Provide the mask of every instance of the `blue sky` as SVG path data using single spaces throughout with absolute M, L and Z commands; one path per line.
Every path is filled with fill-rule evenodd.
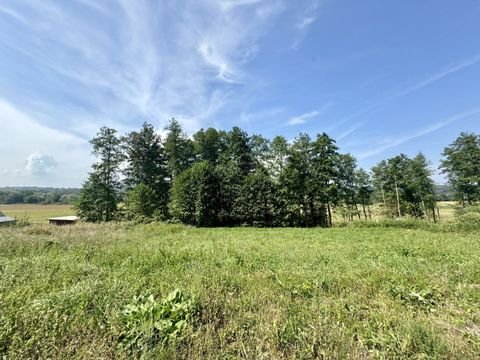
M 161 131 L 170 117 L 177 117 L 189 133 L 211 126 L 226 129 L 236 125 L 248 131 L 270 137 L 280 134 L 292 139 L 300 132 L 314 134 L 325 131 L 335 138 L 342 151 L 354 154 L 362 167 L 369 168 L 378 161 L 403 152 L 412 156 L 421 150 L 437 168 L 442 149 L 462 131 L 480 132 L 480 0 L 408 0 L 396 1 L 374 0 L 112 0 L 1 0 L 0 5 L 0 185 L 79 186 L 85 178 L 92 161 L 88 141 L 102 125 L 111 126 L 123 133 L 139 128 L 144 121 L 150 122 Z

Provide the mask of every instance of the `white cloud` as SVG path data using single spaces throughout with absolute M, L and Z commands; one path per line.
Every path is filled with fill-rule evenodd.
M 291 118 L 287 121 L 286 125 L 297 125 L 304 124 L 309 120 L 320 116 L 326 113 L 328 109 L 332 107 L 334 104 L 330 102 L 326 102 L 328 103 L 323 104 L 319 109 L 297 116 Z
M 45 127 L 4 100 L 0 99 L 1 128 L 0 139 L 0 164 L 4 171 L 0 179 L 0 186 L 22 185 L 53 186 L 79 186 L 87 174 L 91 162 L 89 144 L 83 139 L 65 132 Z
M 302 115 L 294 117 L 288 120 L 287 124 L 290 125 L 294 125 L 305 124 L 307 121 L 308 120 L 316 117 L 320 115 L 320 112 L 318 111 L 311 111 L 313 112 L 306 113 Z
M 56 169 L 58 164 L 54 157 L 49 155 L 42 154 L 38 152 L 36 152 L 28 156 L 27 163 L 25 168 L 31 175 L 36 176 L 41 176 L 48 175 Z

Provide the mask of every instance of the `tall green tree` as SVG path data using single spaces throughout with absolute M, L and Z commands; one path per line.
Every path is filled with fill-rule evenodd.
M 375 190 L 374 195 L 376 195 L 376 200 L 382 203 L 383 207 L 383 211 L 386 215 L 389 209 L 387 202 L 386 191 L 385 187 L 387 183 L 388 178 L 387 177 L 387 164 L 386 160 L 381 160 L 377 165 L 373 166 L 371 170 L 372 176 L 372 181 Z
M 170 180 L 173 181 L 177 175 L 190 167 L 194 160 L 194 154 L 193 143 L 184 132 L 180 123 L 174 118 L 172 118 L 166 127 L 167 134 L 163 145 L 165 154 L 167 161 L 167 166 Z
M 154 127 L 150 124 L 144 123 L 140 131 L 135 131 L 130 133 L 123 139 L 125 152 L 127 163 L 123 172 L 125 177 L 124 181 L 128 192 L 136 188 L 136 192 L 133 195 L 137 196 L 143 193 L 149 193 L 151 197 L 149 203 L 154 204 L 157 209 L 157 213 L 166 218 L 168 210 L 169 191 L 167 161 L 165 153 L 162 144 L 160 135 L 156 133 Z M 138 210 L 145 209 L 142 207 L 134 207 Z M 147 216 L 147 213 L 142 213 L 141 216 Z
M 436 214 L 436 207 L 435 184 L 432 178 L 432 172 L 425 156 L 421 152 L 411 160 L 409 171 L 409 186 L 413 194 L 412 198 L 412 202 L 420 204 L 420 211 L 417 212 L 417 217 L 422 217 L 431 218 L 436 222 L 437 219 Z
M 442 173 L 446 174 L 449 181 L 456 191 L 458 199 L 465 205 L 470 205 L 480 200 L 480 136 L 473 133 L 461 133 L 459 137 L 451 144 L 444 149 L 441 164 Z
M 340 155 L 334 139 L 330 138 L 326 133 L 318 134 L 313 146 L 312 161 L 313 174 L 312 178 L 316 204 L 320 210 L 317 225 L 326 226 L 332 226 L 332 214 L 331 207 L 338 204 L 339 196 L 340 179 L 347 177 L 347 168 L 352 167 L 352 171 L 356 165 L 354 158 L 349 155 L 342 157 L 345 165 L 343 174 L 340 171 Z
M 286 162 L 280 175 L 280 190 L 284 201 L 287 206 L 285 213 L 285 224 L 292 226 L 313 226 L 312 216 L 311 211 L 314 205 L 314 195 L 312 169 L 312 143 L 309 134 L 300 134 L 289 148 Z
M 236 211 L 241 223 L 252 226 L 263 227 L 270 227 L 278 224 L 277 213 L 277 190 L 276 185 L 265 169 L 259 168 L 253 173 L 247 176 L 241 184 L 240 192 L 235 205 Z
M 267 166 L 270 154 L 270 141 L 264 137 L 260 135 L 255 134 L 250 137 L 250 145 L 252 153 L 253 158 L 255 162 L 255 167 L 263 167 Z
M 231 131 L 227 134 L 227 148 L 225 152 L 226 157 L 227 158 L 223 160 L 231 161 L 235 164 L 239 171 L 239 174 L 242 178 L 246 176 L 250 173 L 255 169 L 255 163 L 251 145 L 250 139 L 247 133 L 238 127 L 233 127 Z
M 225 136 L 222 132 L 212 128 L 209 128 L 206 130 L 201 129 L 193 135 L 193 144 L 197 162 L 198 161 L 207 161 L 212 164 L 217 164 L 220 156 L 226 149 Z
M 90 142 L 93 148 L 92 153 L 99 160 L 92 165 L 92 170 L 80 193 L 80 197 L 76 209 L 79 216 L 87 221 L 96 222 L 114 220 L 118 210 L 117 205 L 120 193 L 119 168 L 124 159 L 120 138 L 117 135 L 117 131 L 106 127 L 102 127 L 97 135 Z
M 175 179 L 172 188 L 171 214 L 177 219 L 187 224 L 199 226 L 219 226 L 219 210 L 220 179 L 215 170 L 214 166 L 206 161 L 195 164 L 178 175 Z
M 403 154 L 401 154 L 380 163 L 372 169 L 374 182 L 376 186 L 380 186 L 385 208 L 386 214 L 392 217 L 400 217 L 406 215 L 419 218 L 426 217 L 430 217 L 435 209 L 435 202 L 434 185 L 428 163 L 423 155 L 419 153 L 413 160 Z
M 268 157 L 267 168 L 270 174 L 274 180 L 278 180 L 280 175 L 281 174 L 286 163 L 289 151 L 289 145 L 285 137 L 281 136 L 275 136 L 272 140 L 270 144 L 269 155 Z
M 338 168 L 337 179 L 334 180 L 338 190 L 337 195 L 341 203 L 341 210 L 344 217 L 351 221 L 356 216 L 360 217 L 360 212 L 358 208 L 357 189 L 356 166 L 357 168 L 356 160 L 351 154 L 338 154 Z

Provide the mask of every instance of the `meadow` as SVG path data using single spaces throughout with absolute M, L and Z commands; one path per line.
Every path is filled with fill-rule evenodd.
M 71 205 L 46 205 L 24 204 L 19 204 L 17 205 L 0 205 L 0 212 L 3 212 L 5 215 L 10 216 L 15 218 L 19 221 L 25 221 L 36 224 L 48 224 L 48 218 L 55 217 L 74 215 L 74 211 Z
M 97 358 L 266 359 L 478 359 L 480 352 L 480 233 L 473 231 L 455 231 L 447 227 L 402 226 L 399 222 L 391 227 L 379 225 L 324 229 L 193 228 L 179 225 L 83 224 L 66 227 L 38 225 L 0 228 L 0 356 L 15 359 L 40 358 Z

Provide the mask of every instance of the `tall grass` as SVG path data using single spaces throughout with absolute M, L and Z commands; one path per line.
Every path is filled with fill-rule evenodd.
M 81 224 L 71 227 L 30 226 L 0 229 L 0 355 L 13 359 L 42 358 L 126 358 L 251 359 L 310 358 L 343 359 L 385 358 L 476 359 L 480 353 L 480 270 L 480 234 L 476 232 L 429 231 L 424 229 L 395 227 L 312 229 L 200 229 L 178 225 Z

